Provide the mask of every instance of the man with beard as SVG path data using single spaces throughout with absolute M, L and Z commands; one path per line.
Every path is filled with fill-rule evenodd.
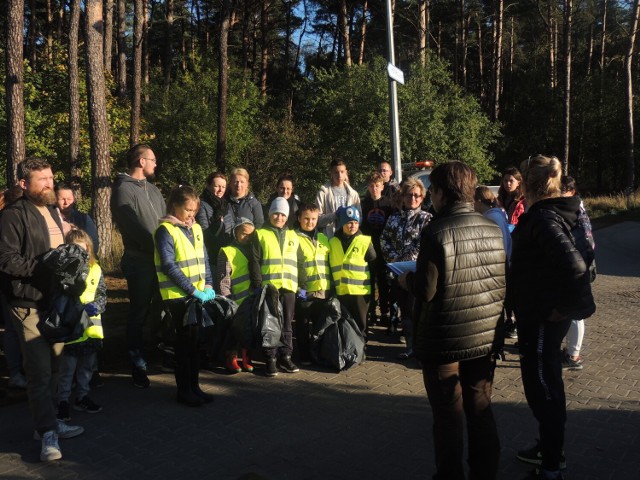
M 39 316 L 45 312 L 52 299 L 53 280 L 39 260 L 44 253 L 64 243 L 62 222 L 54 206 L 56 198 L 53 188 L 53 175 L 51 167 L 46 161 L 38 158 L 30 158 L 18 165 L 19 185 L 24 191 L 24 196 L 6 208 L 0 219 L 0 281 L 9 306 L 9 315 L 20 341 L 27 378 L 27 391 L 31 413 L 36 427 L 36 437 L 42 439 L 41 461 L 60 460 L 61 454 L 57 438 L 70 438 L 82 434 L 84 429 L 78 426 L 70 426 L 56 419 L 57 413 L 53 397 L 57 383 L 58 364 L 64 343 L 52 344 L 41 335 L 37 327 Z
M 148 388 L 150 384 L 147 374 L 147 365 L 142 353 L 143 341 L 143 328 L 145 320 L 151 309 L 152 299 L 159 307 L 161 303 L 154 261 L 154 246 L 153 233 L 159 225 L 159 221 L 166 213 L 165 201 L 159 189 L 148 181 L 154 174 L 157 160 L 153 151 L 148 145 L 138 144 L 130 148 L 126 155 L 129 172 L 118 174 L 112 193 L 111 206 L 113 217 L 121 233 L 124 246 L 124 252 L 121 262 L 121 267 L 127 282 L 130 302 L 127 323 L 127 346 L 132 365 L 132 377 L 134 385 L 139 388 Z

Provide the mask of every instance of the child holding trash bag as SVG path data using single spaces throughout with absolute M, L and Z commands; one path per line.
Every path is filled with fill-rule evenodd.
M 102 411 L 102 407 L 94 403 L 89 396 L 90 382 L 97 365 L 97 353 L 102 347 L 103 332 L 100 314 L 104 312 L 107 303 L 106 286 L 101 268 L 95 258 L 92 240 L 86 232 L 77 228 L 73 228 L 65 235 L 65 243 L 78 245 L 88 253 L 89 272 L 85 282 L 86 288 L 80 296 L 80 301 L 90 318 L 90 324 L 84 331 L 81 337 L 65 344 L 60 362 L 57 392 L 58 411 L 57 416 L 59 420 L 66 421 L 70 420 L 69 403 L 74 375 L 76 380 L 76 398 L 73 406 L 73 410 L 91 413 L 98 413 Z
M 354 205 L 340 208 L 336 211 L 337 218 L 336 223 L 337 229 L 334 237 L 329 241 L 330 249 L 329 259 L 332 276 L 338 298 L 354 318 L 362 334 L 366 339 L 367 318 L 371 293 L 371 276 L 369 263 L 376 259 L 376 253 L 370 236 L 363 235 L 359 228 L 361 219 L 359 209 Z
M 167 215 L 160 219 L 160 224 L 154 234 L 155 251 L 154 256 L 160 291 L 165 308 L 171 316 L 176 332 L 175 357 L 176 362 L 175 371 L 177 390 L 177 402 L 194 407 L 213 401 L 213 396 L 202 391 L 199 384 L 199 359 L 198 338 L 200 325 L 187 323 L 185 316 L 188 310 L 189 302 L 196 301 L 203 303 L 211 301 L 216 297 L 212 286 L 212 279 L 208 257 L 204 245 L 202 228 L 193 220 L 199 207 L 199 197 L 191 186 L 179 185 L 172 190 L 167 201 Z

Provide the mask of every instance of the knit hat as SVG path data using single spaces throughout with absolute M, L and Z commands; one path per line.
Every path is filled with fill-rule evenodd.
M 249 219 L 245 217 L 240 217 L 236 223 L 235 224 L 233 228 L 234 237 L 237 239 L 236 232 L 238 228 L 244 225 L 249 225 L 254 226 L 254 223 Z
M 288 217 L 290 212 L 289 202 L 283 197 L 276 197 L 272 202 L 269 211 L 269 215 L 276 213 L 281 213 Z
M 356 206 L 348 206 L 346 207 L 341 207 L 336 211 L 337 219 L 337 228 L 340 229 L 346 224 L 351 221 L 356 221 L 360 224 L 361 220 L 360 214 Z

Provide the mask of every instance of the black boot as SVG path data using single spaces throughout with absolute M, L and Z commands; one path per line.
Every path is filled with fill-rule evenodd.
M 189 383 L 191 392 L 199 398 L 204 403 L 211 403 L 215 400 L 213 396 L 205 392 L 200 388 L 199 381 L 199 354 L 192 352 L 190 365 L 189 376 Z

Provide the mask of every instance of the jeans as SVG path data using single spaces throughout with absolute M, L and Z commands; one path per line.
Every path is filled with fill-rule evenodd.
M 492 385 L 496 361 L 490 355 L 480 358 L 445 364 L 439 364 L 427 362 L 423 363 L 423 377 L 433 415 L 433 432 L 437 473 L 433 479 L 465 480 L 463 456 L 464 421 L 466 417 L 469 446 L 470 479 L 479 480 L 496 479 L 500 453 L 500 445 L 497 428 L 491 407 L 491 399 Z
M 4 348 L 6 362 L 10 377 L 20 374 L 23 361 L 21 350 L 19 337 L 10 318 L 9 308 L 4 295 L 0 293 L 0 306 L 5 328 L 3 339 L 3 350 Z
M 97 352 L 93 352 L 88 354 L 76 355 L 68 354 L 63 352 L 60 361 L 60 371 L 57 392 L 57 402 L 69 401 L 74 377 L 75 373 L 76 383 L 76 399 L 80 400 L 86 396 L 90 392 L 90 387 L 89 383 L 95 370 L 97 359 Z
M 542 468 L 551 471 L 558 470 L 563 449 L 566 418 L 566 401 L 562 377 L 561 356 L 561 342 L 567 333 L 571 321 L 567 320 L 559 322 L 544 322 L 540 323 L 520 320 L 518 324 L 518 336 L 523 387 L 528 404 L 539 424 L 539 432 L 542 456 Z
M 413 314 L 415 307 L 415 297 L 409 292 L 398 286 L 396 290 L 396 296 L 400 310 L 402 322 L 403 335 L 405 336 L 407 353 L 411 353 L 413 350 Z
M 19 339 L 22 348 L 24 367 L 27 379 L 27 392 L 31 413 L 37 430 L 40 434 L 57 429 L 57 412 L 53 402 L 58 378 L 59 362 L 64 343 L 58 343 L 52 344 L 41 335 L 37 327 L 39 319 L 38 310 L 31 308 L 9 307 L 9 315 Z
M 128 293 L 130 301 L 126 333 L 128 352 L 134 367 L 146 368 L 146 362 L 143 356 L 143 329 L 145 321 L 151 310 L 152 301 L 159 302 L 159 292 L 155 266 L 152 257 L 147 258 L 139 255 L 132 255 L 125 251 L 121 263 L 123 273 L 127 281 Z

